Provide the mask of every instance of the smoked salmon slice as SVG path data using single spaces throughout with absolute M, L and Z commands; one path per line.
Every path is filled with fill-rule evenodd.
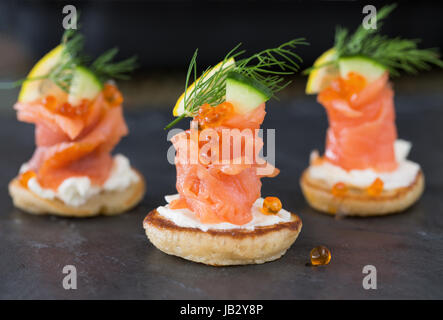
M 361 81 L 358 76 L 352 75 L 346 79 L 335 79 L 330 86 L 318 94 L 318 100 L 325 108 L 327 112 L 329 123 L 326 140 L 325 158 L 332 163 L 348 170 L 357 169 L 361 170 L 370 168 L 379 171 L 391 171 L 396 169 L 398 165 L 394 154 L 394 143 L 397 138 L 393 97 L 394 93 L 388 81 L 388 72 L 379 78 L 360 89 L 351 91 L 345 89 L 350 87 L 349 81 Z
M 194 212 L 199 220 L 204 223 L 216 223 L 227 222 L 238 225 L 246 224 L 252 219 L 251 208 L 254 202 L 260 197 L 261 183 L 261 176 L 267 176 L 257 174 L 257 168 L 266 164 L 258 164 L 255 158 L 264 144 L 257 134 L 245 135 L 241 145 L 241 151 L 235 162 L 232 150 L 229 154 L 229 161 L 225 163 L 220 163 L 213 160 L 224 160 L 220 157 L 222 148 L 220 141 L 213 142 L 215 148 L 208 148 L 217 154 L 217 158 L 212 154 L 203 153 L 204 145 L 209 141 L 198 141 L 198 147 L 199 157 L 197 163 L 190 160 L 188 147 L 192 144 L 192 132 L 188 130 L 173 137 L 172 142 L 177 152 L 175 160 L 177 175 L 176 188 L 181 198 L 170 203 L 171 209 L 178 209 L 187 208 Z M 222 129 L 258 129 L 263 121 L 265 114 L 265 105 L 263 104 L 246 114 L 240 114 L 236 113 L 230 114 L 219 123 L 210 129 L 221 135 Z M 253 158 L 247 155 L 245 149 L 248 144 L 254 144 Z M 272 168 L 270 176 L 276 175 L 279 170 Z
M 29 169 L 37 173 L 37 178 L 41 186 L 45 188 L 56 189 L 66 178 L 78 176 L 88 176 L 93 184 L 102 185 L 109 176 L 113 161 L 110 153 L 123 136 L 128 135 L 128 129 L 124 120 L 122 106 L 110 106 L 100 93 L 89 105 L 88 111 L 81 117 L 71 117 L 58 114 L 48 109 L 38 101 L 31 103 L 17 103 L 15 107 L 19 120 L 36 124 L 35 135 L 37 147 L 32 158 L 28 163 Z
M 31 103 L 19 103 L 21 102 L 15 104 L 14 109 L 18 110 L 17 111 L 17 117 L 19 121 L 37 124 L 43 124 L 54 131 L 60 130 L 66 134 L 67 134 L 70 139 L 75 139 L 80 133 L 83 129 L 84 125 L 83 121 L 80 119 L 74 119 L 58 114 L 54 113 L 47 109 L 44 105 L 39 102 Z

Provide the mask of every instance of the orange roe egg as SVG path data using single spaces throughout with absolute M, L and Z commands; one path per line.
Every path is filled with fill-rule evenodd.
M 208 125 L 209 124 L 215 126 L 219 123 L 222 117 L 220 113 L 217 113 L 214 109 L 206 114 L 205 115 L 203 119 L 203 123 Z
M 87 114 L 89 110 L 90 103 L 88 99 L 82 99 L 80 104 L 73 107 L 70 103 L 66 102 L 61 105 L 56 111 L 60 114 L 71 118 L 76 117 L 81 117 Z
M 341 90 L 344 94 L 346 98 L 348 101 L 352 101 L 352 98 L 366 87 L 366 79 L 362 76 L 357 73 L 353 72 L 348 73 L 348 74 L 346 79 L 341 79 Z
M 111 107 L 115 107 L 121 105 L 123 102 L 123 97 L 121 93 L 117 88 L 117 87 L 111 84 L 108 83 L 104 85 L 104 87 L 103 92 L 105 100 L 109 103 Z
M 330 86 L 322 91 L 320 94 L 322 96 L 321 100 L 329 100 L 344 99 L 349 102 L 351 102 L 355 99 L 356 95 L 364 89 L 367 84 L 366 79 L 360 74 L 353 72 L 348 73 L 346 78 L 341 78 L 341 77 L 336 80 L 332 81 Z
M 383 181 L 379 178 L 376 178 L 372 184 L 367 188 L 367 193 L 371 196 L 377 196 L 381 194 L 383 190 L 384 185 Z
M 52 95 L 47 95 L 42 101 L 45 108 L 54 113 L 62 115 L 70 118 L 74 118 L 83 117 L 89 112 L 90 102 L 88 99 L 82 99 L 79 105 L 72 106 L 69 102 L 59 103 L 56 97 Z
M 330 250 L 323 246 L 317 246 L 310 251 L 310 257 L 311 263 L 313 266 L 328 265 L 331 259 L 331 255 Z
M 48 110 L 52 112 L 56 112 L 57 110 L 57 101 L 56 97 L 52 95 L 47 95 L 43 100 L 43 104 Z
M 275 197 L 266 197 L 263 202 L 263 206 L 261 210 L 262 213 L 268 215 L 277 214 L 282 208 L 282 204 L 279 198 Z
M 336 197 L 341 197 L 345 196 L 348 190 L 348 187 L 342 182 L 337 182 L 332 188 L 332 194 Z
M 24 187 L 27 188 L 28 184 L 28 181 L 32 178 L 36 177 L 36 173 L 34 171 L 28 170 L 20 175 L 19 180 L 20 184 Z
M 216 107 L 216 109 L 217 111 L 222 114 L 225 118 L 233 112 L 234 108 L 232 104 L 228 102 L 224 102 L 220 104 Z
M 209 104 L 202 105 L 199 109 L 198 115 L 194 119 L 198 121 L 201 128 L 211 127 L 215 127 L 220 125 L 225 119 L 231 116 L 234 110 L 233 105 L 228 102 L 224 102 L 212 108 Z

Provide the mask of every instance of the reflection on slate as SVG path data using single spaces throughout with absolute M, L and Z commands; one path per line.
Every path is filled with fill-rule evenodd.
M 326 116 L 312 96 L 288 102 L 270 102 L 264 128 L 276 128 L 276 164 L 282 173 L 274 179 L 264 179 L 263 195 L 278 195 L 285 207 L 301 215 L 304 225 L 299 238 L 282 259 L 261 265 L 234 267 L 209 267 L 166 255 L 153 247 L 144 234 L 141 222 L 148 211 L 163 203 L 163 195 L 175 193 L 175 169 L 165 159 L 169 146 L 163 126 L 170 121 L 170 112 L 148 111 L 127 114 L 131 135 L 123 140 L 116 151 L 125 153 L 147 178 L 147 195 L 141 205 L 131 212 L 115 217 L 104 217 L 85 219 L 68 219 L 32 216 L 14 208 L 7 193 L 7 183 L 16 173 L 21 163 L 29 158 L 33 149 L 33 126 L 16 122 L 12 116 L 0 119 L 0 135 L 2 150 L 0 167 L 0 298 L 86 298 L 202 298 L 246 299 L 252 298 L 293 299 L 369 298 L 373 299 L 396 298 L 443 298 L 442 256 L 443 242 L 442 194 L 443 190 L 442 144 L 443 94 L 398 96 L 396 100 L 398 113 L 397 120 L 400 137 L 414 142 L 410 157 L 422 165 L 427 179 L 427 188 L 420 202 L 404 213 L 387 217 L 363 219 L 351 218 L 338 220 L 318 213 L 308 207 L 301 194 L 298 179 L 308 160 L 312 148 L 322 148 L 326 126 Z M 332 252 L 332 261 L 327 267 L 307 267 L 310 249 L 319 245 L 326 245 Z M 364 290 L 362 286 L 364 265 L 374 265 L 378 272 L 378 290 Z M 62 286 L 64 265 L 76 265 L 78 276 L 77 290 L 64 290 Z

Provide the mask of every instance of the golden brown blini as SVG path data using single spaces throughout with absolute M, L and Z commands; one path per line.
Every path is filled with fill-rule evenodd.
M 417 201 L 423 193 L 425 184 L 424 180 L 424 176 L 421 170 L 419 170 L 414 180 L 409 186 L 390 190 L 383 190 L 381 194 L 377 196 L 372 196 L 367 193 L 366 189 L 356 188 L 349 188 L 345 195 L 337 197 L 332 194 L 331 187 L 327 186 L 324 181 L 312 178 L 309 174 L 308 168 L 301 176 L 300 183 L 303 193 L 306 199 L 311 206 L 319 211 L 333 215 L 362 216 L 373 216 L 390 214 L 402 211 L 409 207 Z
M 214 229 L 206 231 L 195 228 L 180 227 L 171 221 L 160 215 L 156 210 L 152 210 L 144 220 L 143 225 L 150 241 L 160 250 L 168 254 L 178 256 L 193 261 L 215 266 L 258 264 L 275 260 L 281 257 L 297 238 L 302 226 L 300 218 L 296 214 L 291 214 L 291 221 L 263 227 L 257 227 L 253 230 L 241 229 L 218 230 Z
M 123 191 L 104 191 L 92 197 L 85 203 L 79 206 L 70 206 L 57 199 L 52 200 L 41 198 L 27 188 L 23 187 L 17 178 L 13 179 L 9 185 L 9 192 L 13 200 L 15 206 L 27 212 L 38 215 L 45 214 L 51 214 L 68 217 L 87 217 L 96 216 L 101 214 L 106 215 L 116 215 L 126 211 L 138 204 L 145 194 L 145 182 L 143 177 L 138 171 L 139 180 L 131 185 Z

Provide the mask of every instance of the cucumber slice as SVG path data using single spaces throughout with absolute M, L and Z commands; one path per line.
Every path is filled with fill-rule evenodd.
M 259 82 L 236 72 L 230 72 L 227 77 L 226 82 L 226 101 L 232 103 L 237 112 L 242 113 L 246 113 L 254 109 L 271 98 L 273 94 L 271 90 Z
M 74 74 L 71 83 L 68 99 L 69 103 L 74 106 L 80 104 L 82 99 L 93 100 L 99 93 L 102 89 L 102 85 L 98 78 L 88 69 L 81 66 L 76 66 Z
M 387 69 L 382 65 L 376 61 L 367 57 L 361 56 L 353 56 L 351 57 L 346 57 L 340 58 L 338 62 L 339 66 L 340 74 L 342 78 L 346 78 L 349 72 L 354 72 L 358 73 L 366 78 L 369 83 L 379 78 Z

